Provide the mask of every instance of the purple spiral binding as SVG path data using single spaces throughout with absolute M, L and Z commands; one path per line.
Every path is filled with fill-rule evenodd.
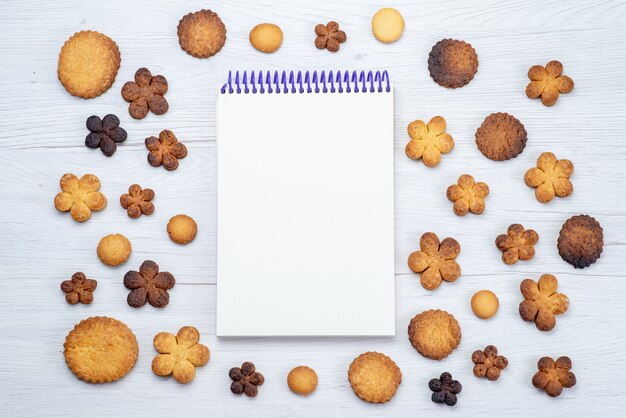
M 220 89 L 220 94 L 246 94 L 251 93 L 255 94 L 288 93 L 313 93 L 374 92 L 391 91 L 389 76 L 387 70 L 383 71 L 351 71 L 328 71 L 298 72 L 274 71 L 241 71 L 229 72 L 227 81 Z

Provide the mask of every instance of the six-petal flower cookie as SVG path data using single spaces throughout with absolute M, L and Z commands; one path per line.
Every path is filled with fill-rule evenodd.
M 97 280 L 89 279 L 81 272 L 77 272 L 71 276 L 71 280 L 66 280 L 61 283 L 61 290 L 66 294 L 65 296 L 67 303 L 72 304 L 82 303 L 83 304 L 90 304 L 93 300 L 93 293 L 97 286 Z
M 127 298 L 127 302 L 131 307 L 138 308 L 145 305 L 146 301 L 156 308 L 164 308 L 169 302 L 169 295 L 168 290 L 172 288 L 175 284 L 175 278 L 170 272 L 159 272 L 159 267 L 154 261 L 146 260 L 141 265 L 139 271 L 128 271 L 124 277 L 124 284 L 126 288 L 131 290 Z
M 210 356 L 210 352 L 207 346 L 199 343 L 200 335 L 196 328 L 189 326 L 185 326 L 179 330 L 176 335 L 164 332 L 158 333 L 154 338 L 153 343 L 156 350 L 160 354 L 155 357 L 152 362 L 152 371 L 159 376 L 167 376 L 171 374 L 178 383 L 187 384 L 195 377 L 196 367 L 201 367 L 208 363 Z
M 542 357 L 538 362 L 538 370 L 532 378 L 532 383 L 536 388 L 544 390 L 550 397 L 558 397 L 562 392 L 563 388 L 572 388 L 576 383 L 576 375 L 571 371 L 572 365 L 571 359 L 566 356 L 562 356 L 555 361 L 549 357 Z
M 573 164 L 570 160 L 564 159 L 558 160 L 554 154 L 550 152 L 543 152 L 537 160 L 537 167 L 529 169 L 525 174 L 524 179 L 525 183 L 530 187 L 535 188 L 535 195 L 537 200 L 542 203 L 548 203 L 556 196 L 563 198 L 570 196 L 573 192 L 573 185 L 569 179 L 574 170 Z
M 130 81 L 125 83 L 121 91 L 123 99 L 130 103 L 129 108 L 129 114 L 136 119 L 141 119 L 145 117 L 149 111 L 157 115 L 161 115 L 167 112 L 169 106 L 167 101 L 164 96 L 168 89 L 168 84 L 166 79 L 161 75 L 152 76 L 151 72 L 146 68 L 139 68 L 136 72 L 134 77 L 135 81 Z
M 530 279 L 526 279 L 521 282 L 520 289 L 525 299 L 519 306 L 519 312 L 522 319 L 526 321 L 534 321 L 538 329 L 542 331 L 548 331 L 553 329 L 556 324 L 556 316 L 565 313 L 569 306 L 569 299 L 565 294 L 557 293 L 558 282 L 556 277 L 550 274 L 543 274 L 537 283 Z
M 528 77 L 531 81 L 526 88 L 526 93 L 528 98 L 535 99 L 540 97 L 542 102 L 546 106 L 551 106 L 555 104 L 559 97 L 560 93 L 568 93 L 572 91 L 574 87 L 574 81 L 569 77 L 562 74 L 563 70 L 563 65 L 558 61 L 554 60 L 547 63 L 545 67 L 539 65 L 535 65 L 530 68 L 528 72 Z
M 151 166 L 156 167 L 163 165 L 164 168 L 169 171 L 175 170 L 179 164 L 178 160 L 184 158 L 187 154 L 187 149 L 185 145 L 180 143 L 172 131 L 168 130 L 160 131 L 159 138 L 152 136 L 145 140 L 145 144 L 148 150 L 150 151 L 148 155 L 148 161 Z
M 455 260 L 460 252 L 460 245 L 454 238 L 447 238 L 440 242 L 436 234 L 430 232 L 423 234 L 420 240 L 420 250 L 411 253 L 408 259 L 409 268 L 416 273 L 420 273 L 420 283 L 426 289 L 433 290 L 439 287 L 442 281 L 453 282 L 461 275 L 461 269 L 459 265 Z
M 495 241 L 496 246 L 503 252 L 502 259 L 504 263 L 510 265 L 514 264 L 519 260 L 527 261 L 532 259 L 535 254 L 534 245 L 538 243 L 539 235 L 532 229 L 525 230 L 523 226 L 519 224 L 513 224 L 508 227 L 506 234 L 498 235 Z
M 413 121 L 408 126 L 407 130 L 411 140 L 406 144 L 405 152 L 408 157 L 414 160 L 422 159 L 425 165 L 429 167 L 436 167 L 441 161 L 441 155 L 451 152 L 454 147 L 454 142 L 452 136 L 445 132 L 446 128 L 446 122 L 444 118 L 440 116 L 435 116 L 427 124 L 420 120 Z
M 120 195 L 120 203 L 123 208 L 127 210 L 127 213 L 130 218 L 138 218 L 143 214 L 150 215 L 154 212 L 155 208 L 152 202 L 155 195 L 154 191 L 149 188 L 143 189 L 138 184 L 134 184 L 129 187 L 127 194 Z
M 448 199 L 454 203 L 453 208 L 454 213 L 459 216 L 463 216 L 470 212 L 477 214 L 483 213 L 485 209 L 485 204 L 484 199 L 489 193 L 489 188 L 487 184 L 483 182 L 476 183 L 473 177 L 467 173 L 458 178 L 457 184 L 449 186 L 446 194 Z
M 105 208 L 107 202 L 105 196 L 99 191 L 100 187 L 100 181 L 94 174 L 86 174 L 79 179 L 73 174 L 68 173 L 63 175 L 60 181 L 60 186 L 62 191 L 55 196 L 54 203 L 56 209 L 62 212 L 69 212 L 73 219 L 78 222 L 82 222 L 86 221 L 90 218 L 92 211 L 99 211 Z

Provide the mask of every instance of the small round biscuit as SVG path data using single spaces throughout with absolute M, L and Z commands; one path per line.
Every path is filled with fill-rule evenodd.
M 300 395 L 307 395 L 311 393 L 316 389 L 318 382 L 318 377 L 314 370 L 306 366 L 298 366 L 291 370 L 288 375 L 287 380 L 288 385 L 291 391 Z
M 97 97 L 110 88 L 114 81 L 120 65 L 121 59 L 119 48 L 113 40 L 105 35 L 95 31 L 82 31 L 76 33 L 69 38 L 62 47 L 59 55 L 57 75 L 59 80 L 70 94 L 87 99 Z
M 64 355 L 67 366 L 75 374 L 78 379 L 91 383 L 106 383 L 115 381 L 125 376 L 134 366 L 138 356 L 138 345 L 135 335 L 126 325 L 117 319 L 105 317 L 91 317 L 80 321 L 67 336 L 64 345 Z
M 496 295 L 492 292 L 488 290 L 481 290 L 473 295 L 471 302 L 471 306 L 472 310 L 476 316 L 482 319 L 488 319 L 494 316 L 498 309 L 499 305 L 499 301 Z
M 563 260 L 579 269 L 585 268 L 596 262 L 601 256 L 603 249 L 603 229 L 597 220 L 590 216 L 586 215 L 578 215 L 570 218 L 563 224 L 558 239 L 557 246 L 559 254 Z
M 478 57 L 474 49 L 470 44 L 463 41 L 451 39 L 445 39 L 438 42 L 433 46 L 428 59 L 428 66 L 431 77 L 436 83 L 444 87 L 451 88 L 457 88 L 462 87 L 470 82 L 476 73 L 478 68 Z
M 459 345 L 461 338 L 461 329 L 457 321 L 454 316 L 445 311 L 437 309 L 425 311 L 415 316 L 410 322 L 408 329 L 409 340 L 415 349 L 424 356 L 436 360 L 441 360 L 448 356 Z
M 249 39 L 252 46 L 260 52 L 268 53 L 272 53 L 278 50 L 282 43 L 283 37 L 283 33 L 279 26 L 269 23 L 263 23 L 254 27 L 249 34 Z
M 396 363 L 390 358 L 382 353 L 374 352 L 366 352 L 354 359 L 349 368 L 348 375 L 349 381 L 354 392 L 358 397 L 364 401 L 372 403 L 383 403 L 387 402 L 395 395 L 396 391 L 402 380 L 402 373 Z
M 517 157 L 525 148 L 527 140 L 527 133 L 523 124 L 513 116 L 507 113 L 501 112 L 497 113 L 493 113 L 486 117 L 481 125 L 476 131 L 475 136 L 477 146 L 481 153 L 491 160 L 498 161 L 502 161 Z
M 197 231 L 197 223 L 190 217 L 183 214 L 179 214 L 170 219 L 167 225 L 167 231 L 171 240 L 179 244 L 186 244 L 190 242 L 195 238 Z
M 224 44 L 226 39 L 226 29 L 224 24 L 218 15 L 213 11 L 203 9 L 199 11 L 185 15 L 180 21 L 178 25 L 177 31 L 181 48 L 186 52 L 191 55 L 198 58 L 208 58 L 220 51 Z
M 377 40 L 383 43 L 391 43 L 397 41 L 402 36 L 404 28 L 404 21 L 402 16 L 399 11 L 393 8 L 382 8 L 373 16 L 371 26 L 372 24 L 372 31 Z
M 116 266 L 127 261 L 131 253 L 132 249 L 130 241 L 122 234 L 110 234 L 100 239 L 97 248 L 97 254 L 102 262 L 110 266 Z

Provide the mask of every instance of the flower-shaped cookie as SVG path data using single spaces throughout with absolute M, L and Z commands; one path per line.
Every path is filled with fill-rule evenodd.
M 70 280 L 66 280 L 61 283 L 61 290 L 66 294 L 65 296 L 67 303 L 72 304 L 82 303 L 85 304 L 90 304 L 93 300 L 93 293 L 97 286 L 97 280 L 89 279 L 81 272 L 76 272 L 71 278 Z
M 127 213 L 130 218 L 139 218 L 141 214 L 150 215 L 154 212 L 155 207 L 152 201 L 155 195 L 154 191 L 148 188 L 142 189 L 138 184 L 132 184 L 128 190 L 128 194 L 121 195 L 120 199 L 120 203 L 123 208 L 127 210 Z
M 538 362 L 538 372 L 536 372 L 532 379 L 533 386 L 539 389 L 543 389 L 550 397 L 558 397 L 564 388 L 572 388 L 576 383 L 576 378 L 575 373 L 571 372 L 572 364 L 570 357 L 562 356 L 555 361 L 549 357 L 542 357 Z
M 245 362 L 239 367 L 234 367 L 230 369 L 229 376 L 233 382 L 230 387 L 232 393 L 237 394 L 245 393 L 248 397 L 255 397 L 258 393 L 258 387 L 264 383 L 264 377 L 261 373 L 256 371 L 254 363 L 249 362 Z
M 526 279 L 521 282 L 520 289 L 525 299 L 519 304 L 519 312 L 522 319 L 526 321 L 534 321 L 538 329 L 542 331 L 548 331 L 553 329 L 556 324 L 556 315 L 559 315 L 567 311 L 569 304 L 568 298 L 565 294 L 557 293 L 558 282 L 556 277 L 550 274 L 543 274 L 537 283 L 530 279 Z
M 173 171 L 178 167 L 179 163 L 178 159 L 184 158 L 187 154 L 187 149 L 184 144 L 180 143 L 172 131 L 168 130 L 160 131 L 159 138 L 152 136 L 145 140 L 145 144 L 148 150 L 150 151 L 148 155 L 148 161 L 151 166 L 156 167 L 163 165 L 164 168 L 169 171 Z
M 90 132 L 85 139 L 85 145 L 89 148 L 100 148 L 103 154 L 109 157 L 113 155 L 117 148 L 117 143 L 123 143 L 127 138 L 127 132 L 119 126 L 120 122 L 119 118 L 112 114 L 108 114 L 102 119 L 95 115 L 90 116 L 86 122 L 86 127 Z
M 436 234 L 430 232 L 423 234 L 420 240 L 420 250 L 411 253 L 408 259 L 409 268 L 416 273 L 420 273 L 420 280 L 421 284 L 425 289 L 432 290 L 438 288 L 443 280 L 450 282 L 454 281 L 461 275 L 461 269 L 459 265 L 455 260 L 460 251 L 460 245 L 454 238 L 446 238 L 440 243 L 439 239 Z
M 486 377 L 488 380 L 493 381 L 497 380 L 500 376 L 502 370 L 506 368 L 508 364 L 508 360 L 505 356 L 498 355 L 498 351 L 496 347 L 492 345 L 488 345 L 484 350 L 476 350 L 472 355 L 472 361 L 474 364 L 473 372 L 476 377 Z
M 525 230 L 523 226 L 519 224 L 513 224 L 508 227 L 506 234 L 498 235 L 495 241 L 496 246 L 503 252 L 502 259 L 504 263 L 510 265 L 514 264 L 519 260 L 527 261 L 532 259 L 535 254 L 534 245 L 538 243 L 539 236 L 533 229 Z
M 139 272 L 135 271 L 128 271 L 124 277 L 124 284 L 126 288 L 132 290 L 128 295 L 127 302 L 131 307 L 138 308 L 144 305 L 147 301 L 153 306 L 157 308 L 164 308 L 169 302 L 169 293 L 166 291 L 170 289 L 175 285 L 175 278 L 170 272 L 159 272 L 159 266 L 154 262 L 150 260 L 146 260 L 141 264 Z
M 453 380 L 451 374 L 447 372 L 441 374 L 439 379 L 435 378 L 429 381 L 429 387 L 433 392 L 431 399 L 434 403 L 445 404 L 449 406 L 454 406 L 457 402 L 457 395 L 462 391 L 462 385 L 457 380 Z
M 427 124 L 420 120 L 413 121 L 408 126 L 408 133 L 411 139 L 406 146 L 405 152 L 408 157 L 414 160 L 422 159 L 425 165 L 429 167 L 436 167 L 441 161 L 441 154 L 446 154 L 452 151 L 454 147 L 454 142 L 452 136 L 445 132 L 446 128 L 446 122 L 444 118 L 440 116 L 435 116 Z
M 526 185 L 535 189 L 535 195 L 537 200 L 542 203 L 548 203 L 556 196 L 563 198 L 570 196 L 573 192 L 573 185 L 569 179 L 574 170 L 573 162 L 566 159 L 558 160 L 554 154 L 550 152 L 543 152 L 537 160 L 537 167 L 529 169 L 525 174 L 524 179 Z
M 339 23 L 332 21 L 325 25 L 321 24 L 316 25 L 315 32 L 317 36 L 315 40 L 315 46 L 319 49 L 327 49 L 328 51 L 335 52 L 339 50 L 340 44 L 346 41 L 347 37 L 344 31 L 339 30 Z
M 168 376 L 171 374 L 178 383 L 187 384 L 195 377 L 196 367 L 201 367 L 208 363 L 210 356 L 210 352 L 207 346 L 199 343 L 200 335 L 196 328 L 189 326 L 185 326 L 179 330 L 176 335 L 164 332 L 158 333 L 154 338 L 153 343 L 156 350 L 160 354 L 155 357 L 152 362 L 152 371 L 159 376 Z
M 528 98 L 535 99 L 540 97 L 542 102 L 546 106 L 551 106 L 555 104 L 559 97 L 560 93 L 568 93 L 572 91 L 574 87 L 574 83 L 572 79 L 566 75 L 562 75 L 563 69 L 562 63 L 554 60 L 547 63 L 545 67 L 539 65 L 535 65 L 530 68 L 528 72 L 528 77 L 531 81 L 526 88 L 526 93 Z
M 121 91 L 123 99 L 130 103 L 129 108 L 129 114 L 136 119 L 142 119 L 151 111 L 157 115 L 161 115 L 167 112 L 169 106 L 167 100 L 162 96 L 168 91 L 168 84 L 166 79 L 162 75 L 152 76 L 151 72 L 146 68 L 139 68 L 136 72 L 134 77 L 135 81 L 130 81 L 125 83 Z
M 79 179 L 73 174 L 68 173 L 63 175 L 60 181 L 60 186 L 62 191 L 55 196 L 54 203 L 56 209 L 62 212 L 69 211 L 73 219 L 78 222 L 82 222 L 86 221 L 90 218 L 92 211 L 99 211 L 105 208 L 107 202 L 105 197 L 99 190 L 101 185 L 98 177 L 92 174 L 86 174 Z
M 458 178 L 457 184 L 449 186 L 446 194 L 448 199 L 454 203 L 453 208 L 454 213 L 459 216 L 463 216 L 470 212 L 477 214 L 483 213 L 485 209 L 485 204 L 484 199 L 489 193 L 489 188 L 487 184 L 483 182 L 476 183 L 473 177 L 467 173 Z

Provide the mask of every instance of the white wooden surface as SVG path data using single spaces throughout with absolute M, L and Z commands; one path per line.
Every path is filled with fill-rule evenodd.
M 626 158 L 626 4 L 618 0 L 574 1 L 395 1 L 407 24 L 402 40 L 389 46 L 378 43 L 370 33 L 370 18 L 380 5 L 362 1 L 239 1 L 219 2 L 147 0 L 129 1 L 1 1 L 0 6 L 0 170 L 2 177 L 0 263 L 0 417 L 120 416 L 253 416 L 257 417 L 342 416 L 410 416 L 444 414 L 471 416 L 619 416 L 624 410 L 626 310 L 626 257 L 626 199 L 623 192 Z M 388 69 L 395 84 L 397 331 L 396 338 L 215 338 L 215 91 L 231 69 Z M 76 380 L 64 364 L 62 346 L 66 334 L 79 320 L 92 315 L 111 315 L 129 324 L 140 342 L 140 358 L 130 375 L 113 384 L 94 386 Z M 110 36 L 119 44 L 123 62 L 114 85 L 104 96 L 87 101 L 69 96 L 55 77 L 59 48 L 70 34 L 92 28 Z M 150 369 L 153 335 L 160 331 L 174 332 L 183 325 L 196 325 L 213 356 L 189 386 L 156 377 Z M 455 237 L 461 244 L 462 278 L 433 292 L 423 290 L 405 264 L 424 230 Z M 368 405 L 353 395 L 346 377 L 351 359 L 369 349 L 389 354 L 403 370 L 403 382 L 393 400 L 385 405 Z M 519 282 L 549 272 L 557 275 L 572 304 L 553 332 L 542 333 L 518 317 Z M 458 318 L 464 334 L 459 348 L 442 363 L 423 358 L 409 344 L 405 330 L 411 317 L 428 308 L 445 308 Z M 432 44 L 446 36 L 470 41 L 479 54 L 480 68 L 474 80 L 463 89 L 447 90 L 431 82 L 425 61 Z M 562 261 L 556 252 L 556 239 L 563 220 L 578 212 L 594 215 L 604 226 L 605 246 L 600 262 L 580 272 Z M 524 122 L 530 139 L 520 157 L 501 164 L 486 159 L 476 150 L 473 134 L 487 113 L 507 110 Z M 181 16 L 204 6 L 218 11 L 229 31 L 223 52 L 208 60 L 194 59 L 179 49 L 175 28 Z M 65 172 L 98 174 L 110 206 L 82 225 L 52 207 L 60 176 Z M 540 152 L 549 150 L 575 163 L 574 196 L 545 205 L 538 204 L 521 178 Z M 176 275 L 177 282 L 166 310 L 128 308 L 122 274 L 149 258 Z M 457 145 L 436 170 L 405 158 L 406 124 L 417 118 L 426 119 L 443 114 Z M 141 65 L 168 77 L 170 112 L 139 121 L 131 120 L 119 90 Z M 531 64 L 542 64 L 558 58 L 577 86 L 551 109 L 525 97 L 526 71 Z M 554 400 L 530 386 L 538 357 L 570 355 L 579 384 Z M 491 187 L 485 215 L 456 218 L 445 196 L 445 188 L 466 171 Z M 83 146 L 87 116 L 117 113 L 130 137 L 111 159 Z M 541 238 L 533 261 L 505 267 L 492 241 L 514 221 L 537 230 Z M 165 128 L 172 129 L 190 150 L 175 173 L 148 166 L 143 139 Z M 237 398 L 229 392 L 228 369 L 248 359 L 267 377 L 257 399 Z M 472 377 L 471 352 L 495 343 L 511 364 L 496 383 Z M 116 201 L 132 182 L 156 189 L 156 214 L 131 221 Z M 110 269 L 98 261 L 94 250 L 101 235 L 123 232 L 134 245 L 128 264 Z M 100 282 L 92 306 L 68 306 L 58 284 L 80 270 Z M 247 33 L 256 24 L 267 20 L 281 25 L 286 36 L 278 53 L 264 56 L 250 47 Z M 426 382 L 444 371 L 450 371 L 464 386 L 455 409 L 432 404 Z M 313 48 L 313 26 L 336 18 L 349 37 L 336 55 Z M 316 369 L 321 383 L 309 399 L 291 395 L 284 381 L 290 368 L 305 363 Z M 184 248 L 170 242 L 164 230 L 167 218 L 181 212 L 193 216 L 199 223 L 198 238 Z M 485 287 L 499 294 L 501 306 L 495 319 L 479 321 L 468 307 L 471 294 Z

